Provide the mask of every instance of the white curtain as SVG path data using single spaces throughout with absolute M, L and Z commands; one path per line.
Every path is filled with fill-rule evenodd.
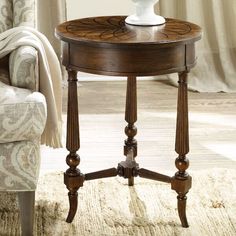
M 197 65 L 190 73 L 189 84 L 191 89 L 201 92 L 218 92 L 222 91 L 227 92 L 236 92 L 236 0 L 160 0 L 159 7 L 160 14 L 166 17 L 176 18 L 193 22 L 201 26 L 203 30 L 203 37 L 201 41 L 197 43 L 196 52 L 198 59 Z M 170 75 L 171 81 L 174 81 L 174 77 L 178 75 Z
M 55 36 L 55 27 L 66 20 L 66 0 L 37 0 L 37 26 L 38 30 L 46 36 L 49 40 L 57 54 L 59 58 L 61 54 L 61 45 L 60 40 L 58 40 Z

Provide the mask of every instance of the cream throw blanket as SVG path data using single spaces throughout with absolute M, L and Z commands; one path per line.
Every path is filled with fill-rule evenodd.
M 61 84 L 62 78 L 60 66 L 58 59 L 51 45 L 45 36 L 36 30 L 30 27 L 20 26 L 21 27 L 16 27 L 6 31 L 0 34 L 0 58 L 1 58 L 10 53 L 17 48 L 21 46 L 31 46 L 35 48 L 38 52 L 39 58 L 39 89 L 42 94 L 46 97 L 47 107 L 47 120 L 45 129 L 42 135 L 41 140 L 42 144 L 45 144 L 55 148 L 62 147 L 61 143 L 62 107 L 62 97 Z

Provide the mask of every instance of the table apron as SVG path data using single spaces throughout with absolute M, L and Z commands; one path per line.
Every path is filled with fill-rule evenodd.
M 126 76 L 130 75 L 141 76 L 156 75 L 165 74 L 184 71 L 184 70 L 188 70 L 196 64 L 195 49 L 195 43 L 178 45 L 162 48 L 157 45 L 127 46 L 115 48 L 97 47 L 85 44 L 63 43 L 63 65 L 70 68 L 83 72 L 95 74 L 118 76 Z

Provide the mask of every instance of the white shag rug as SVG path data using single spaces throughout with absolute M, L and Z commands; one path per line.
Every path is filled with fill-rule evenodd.
M 77 214 L 72 224 L 67 224 L 65 221 L 68 209 L 67 191 L 63 183 L 63 173 L 49 173 L 41 177 L 39 183 L 36 198 L 36 208 L 35 231 L 35 236 L 66 236 L 111 236 L 115 235 L 120 236 L 196 236 L 231 236 L 236 235 L 236 170 L 213 169 L 215 170 L 203 171 L 192 173 L 193 179 L 193 186 L 188 195 L 187 215 L 190 227 L 186 229 L 181 227 L 176 207 L 176 193 L 170 189 L 170 185 L 163 183 L 144 179 L 136 178 L 134 187 L 127 187 L 127 180 L 120 178 L 112 178 L 85 182 L 83 187 L 79 190 L 79 204 Z M 17 205 L 14 194 L 5 194 L 0 193 L 0 235 L 20 235 L 19 216 Z

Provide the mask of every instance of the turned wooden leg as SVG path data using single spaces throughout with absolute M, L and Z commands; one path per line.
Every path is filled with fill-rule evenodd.
M 189 227 L 187 220 L 186 213 L 186 202 L 187 198 L 186 195 L 191 187 L 192 180 L 186 171 L 189 166 L 189 161 L 186 156 L 189 151 L 189 142 L 188 119 L 188 108 L 187 85 L 187 80 L 188 72 L 187 71 L 179 73 L 178 103 L 177 104 L 177 117 L 176 132 L 176 136 L 175 151 L 180 155 L 176 159 L 175 164 L 178 170 L 174 176 L 171 181 L 171 188 L 178 193 L 177 201 L 178 211 L 181 222 L 183 227 Z
M 66 186 L 69 191 L 68 195 L 69 197 L 69 203 L 70 207 L 66 222 L 70 223 L 72 222 L 77 210 L 77 192 L 80 187 L 83 186 L 84 176 L 77 167 L 80 162 L 80 157 L 76 152 L 80 149 L 79 126 L 78 101 L 77 96 L 77 72 L 73 70 L 67 69 L 68 73 L 68 100 L 67 123 L 67 134 L 66 147 L 69 152 L 69 154 L 66 159 L 66 162 L 69 167 L 64 174 L 64 182 Z
M 125 140 L 124 153 L 126 157 L 129 153 L 129 157 L 134 161 L 134 159 L 137 155 L 137 142 L 134 138 L 134 137 L 137 133 L 137 129 L 135 125 L 134 124 L 137 120 L 137 94 L 136 77 L 131 76 L 127 78 L 127 86 L 126 99 L 125 120 L 126 120 L 128 124 L 125 129 L 125 134 L 129 137 Z M 134 178 L 133 176 L 128 178 L 128 185 L 133 187 L 134 183 Z M 132 152 L 128 152 L 131 150 L 132 148 Z
M 35 191 L 29 191 L 25 192 L 18 192 L 18 199 L 20 211 L 20 215 L 21 227 L 22 236 L 33 236 L 34 221 L 34 217 L 35 197 Z

